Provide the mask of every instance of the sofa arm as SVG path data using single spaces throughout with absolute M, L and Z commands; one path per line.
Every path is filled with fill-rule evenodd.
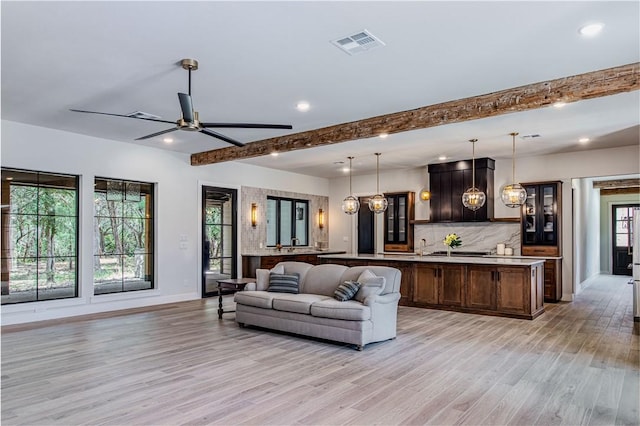
M 375 303 L 382 304 L 388 304 L 397 302 L 400 300 L 401 296 L 399 292 L 392 293 L 388 293 L 383 295 L 372 295 L 368 297 L 363 301 L 366 306 L 371 306 Z

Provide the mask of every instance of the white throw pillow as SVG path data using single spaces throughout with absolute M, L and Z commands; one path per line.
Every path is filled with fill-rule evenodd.
M 284 266 L 280 264 L 275 266 L 271 270 L 267 269 L 256 269 L 256 290 L 261 291 L 266 291 L 269 286 L 270 280 L 270 273 L 284 274 Z
M 366 298 L 372 295 L 377 295 L 381 294 L 384 288 L 387 280 L 383 277 L 374 275 L 370 270 L 366 269 L 360 275 L 356 281 L 361 284 L 360 288 L 354 297 L 354 301 L 355 299 L 363 304 Z

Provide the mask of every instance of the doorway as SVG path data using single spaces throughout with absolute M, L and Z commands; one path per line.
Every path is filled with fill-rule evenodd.
M 217 279 L 237 278 L 237 189 L 203 186 L 202 193 L 202 297 L 218 296 Z
M 368 207 L 368 202 L 371 197 L 359 197 L 360 208 L 357 214 L 357 243 L 358 241 L 357 250 L 358 254 L 375 254 L 375 215 Z
M 633 234 L 634 230 L 632 228 L 634 207 L 640 207 L 640 204 L 627 204 L 623 205 L 612 205 L 612 235 L 613 275 L 631 275 L 633 270 L 628 267 L 632 262 L 632 249 Z

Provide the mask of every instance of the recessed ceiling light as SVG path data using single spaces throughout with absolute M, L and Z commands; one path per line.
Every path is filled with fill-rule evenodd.
M 584 138 L 580 138 L 578 141 L 581 143 L 586 143 L 590 141 L 590 139 L 586 137 L 582 137 Z
M 163 140 L 163 142 L 168 143 L 172 143 L 174 140 L 173 139 L 169 137 L 165 137 Z
M 559 102 L 556 102 L 552 105 L 556 108 L 562 108 L 567 105 L 566 104 L 566 103 L 561 101 L 557 101 Z
M 280 154 L 276 151 L 272 152 L 269 154 L 274 157 L 276 157 Z
M 442 155 L 438 157 L 438 160 L 443 161 L 447 159 L 447 157 L 443 155 Z
M 348 168 L 350 167 L 345 167 L 347 166 L 343 167 L 341 170 L 343 171 L 341 172 L 348 173 L 350 169 Z
M 7 181 L 11 181 L 15 178 L 9 176 L 9 177 L 6 178 Z
M 587 37 L 591 37 L 595 36 L 600 33 L 604 26 L 602 23 L 593 23 L 591 24 L 585 25 L 580 28 L 579 31 L 580 34 Z
M 309 110 L 310 109 L 310 105 L 308 102 L 304 101 L 301 101 L 297 103 L 296 108 L 300 111 L 304 112 Z
M 379 134 L 379 137 L 384 139 L 385 138 L 386 138 L 390 135 L 387 133 L 383 133 Z

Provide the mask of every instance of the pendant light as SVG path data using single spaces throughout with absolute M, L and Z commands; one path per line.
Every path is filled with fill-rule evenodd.
M 518 208 L 525 202 L 527 195 L 526 191 L 515 179 L 515 137 L 519 134 L 516 132 L 509 133 L 512 137 L 512 183 L 504 185 L 501 190 L 501 197 L 502 201 L 507 207 L 514 208 Z
M 484 192 L 478 190 L 475 186 L 475 143 L 478 139 L 471 139 L 472 147 L 472 186 L 465 191 L 462 196 L 462 202 L 465 207 L 473 211 L 480 209 L 484 205 L 486 200 L 486 196 Z
M 379 186 L 379 157 L 382 153 L 375 153 L 377 160 L 376 174 L 377 178 L 377 188 L 376 195 L 370 198 L 368 204 L 370 210 L 376 214 L 382 213 L 387 210 L 388 203 L 387 199 L 380 193 Z
M 360 204 L 358 199 L 352 195 L 352 159 L 355 157 L 348 157 L 349 161 L 349 195 L 343 200 L 342 205 L 342 211 L 347 214 L 350 215 L 356 214 L 359 210 Z

